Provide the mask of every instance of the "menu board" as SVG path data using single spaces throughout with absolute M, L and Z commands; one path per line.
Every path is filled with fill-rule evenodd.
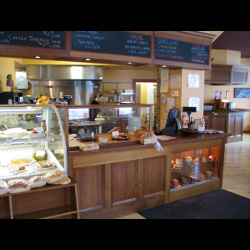
M 106 53 L 124 55 L 144 57 L 150 57 L 151 53 L 151 36 L 145 35 L 120 31 L 72 31 L 72 50 Z
M 0 44 L 14 45 L 21 46 L 38 47 L 45 48 L 64 49 L 65 47 L 65 31 L 0 31 Z
M 181 41 L 163 38 L 157 37 L 155 37 L 155 59 L 170 60 L 184 62 L 196 63 L 201 64 L 209 64 L 209 46 L 205 45 L 198 44 L 185 42 Z

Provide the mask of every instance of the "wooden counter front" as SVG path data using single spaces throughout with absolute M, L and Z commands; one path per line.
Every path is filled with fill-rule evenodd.
M 189 137 L 184 137 L 178 134 L 175 139 L 167 141 L 160 141 L 164 151 L 158 152 L 153 145 L 141 145 L 138 140 L 140 138 L 131 136 L 132 141 L 115 143 L 111 141 L 104 145 L 100 144 L 99 150 L 90 152 L 86 152 L 75 150 L 78 142 L 70 140 L 70 150 L 74 150 L 68 152 L 68 174 L 77 182 L 78 192 L 78 200 L 80 215 L 81 218 L 115 218 L 120 216 L 167 203 L 179 199 L 220 188 L 222 184 L 223 164 L 225 140 L 229 134 L 215 134 L 211 135 L 201 135 Z M 218 177 L 211 180 L 198 183 L 188 187 L 174 190 L 170 189 L 171 175 L 171 157 L 173 153 L 193 149 L 197 151 L 211 147 L 220 147 L 220 172 Z

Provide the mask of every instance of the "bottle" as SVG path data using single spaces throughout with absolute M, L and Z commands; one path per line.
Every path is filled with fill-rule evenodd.
M 42 120 L 41 124 L 41 128 L 42 126 L 44 128 L 44 132 L 48 131 L 47 130 L 46 126 L 47 128 L 46 123 L 46 121 L 44 120 Z
M 205 122 L 204 118 L 201 119 L 202 131 L 206 130 L 205 129 Z
M 191 117 L 190 126 L 191 128 L 194 127 L 193 117 Z

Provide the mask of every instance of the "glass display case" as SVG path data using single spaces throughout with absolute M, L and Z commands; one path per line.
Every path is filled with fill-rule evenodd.
M 220 165 L 221 149 L 220 145 L 215 147 L 211 147 L 202 149 L 191 150 L 179 152 L 172 153 L 171 162 L 171 181 L 170 185 L 171 189 L 181 188 L 193 185 L 197 183 L 208 181 L 215 179 L 219 177 Z
M 63 129 L 63 125 L 58 110 L 55 105 L 40 106 L 38 105 L 0 105 L 0 179 L 27 178 L 36 175 L 42 175 L 52 170 L 57 169 L 61 170 L 65 173 L 67 173 L 67 150 L 65 136 Z
M 137 131 L 145 131 L 152 132 L 152 104 L 119 104 L 117 105 L 93 105 L 77 106 L 71 105 L 69 106 L 57 105 L 61 117 L 64 121 L 64 125 L 66 134 L 66 140 L 68 140 L 68 134 L 84 134 L 88 135 L 92 133 L 97 134 L 101 134 L 112 133 L 112 131 L 120 131 L 118 133 L 133 134 Z

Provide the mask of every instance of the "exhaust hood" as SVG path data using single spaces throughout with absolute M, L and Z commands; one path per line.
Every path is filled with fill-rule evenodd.
M 100 92 L 101 88 L 100 88 L 103 77 L 103 68 L 99 66 L 79 66 L 57 65 L 27 65 L 26 68 L 27 74 L 27 78 L 32 85 L 32 93 L 34 97 L 38 97 L 41 95 L 46 95 L 51 98 L 59 98 L 61 94 L 66 95 L 71 95 L 72 97 L 71 105 L 86 105 L 90 104 L 94 97 L 96 93 Z
M 99 80 L 99 81 L 103 79 L 103 68 L 99 66 L 79 66 L 57 65 L 28 65 L 26 66 L 27 74 L 27 78 L 30 80 Z
M 239 66 L 233 65 L 228 65 L 212 64 L 211 69 L 209 70 L 205 70 L 205 84 L 216 85 L 244 85 L 248 84 L 248 72 L 250 68 L 248 67 Z

